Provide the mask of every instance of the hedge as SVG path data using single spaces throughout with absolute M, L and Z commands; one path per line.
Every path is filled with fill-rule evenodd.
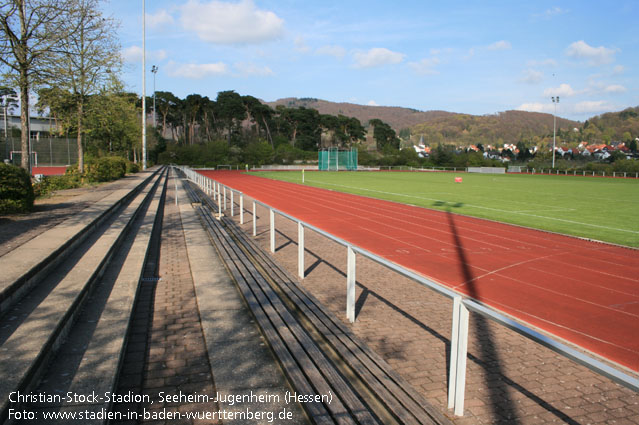
M 66 175 L 45 176 L 39 182 L 34 185 L 34 191 L 37 198 L 48 194 L 54 191 L 77 188 L 81 186 L 82 184 L 80 177 L 76 174 L 64 174 Z
M 25 213 L 33 210 L 35 196 L 30 177 L 26 171 L 19 167 L 2 163 L 0 166 L 0 214 Z

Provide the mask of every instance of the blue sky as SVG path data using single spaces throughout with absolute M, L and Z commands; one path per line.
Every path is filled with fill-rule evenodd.
M 153 91 L 152 65 L 158 66 L 156 89 L 172 92 L 182 98 L 194 92 L 214 99 L 219 91 L 228 90 L 270 101 L 286 97 L 312 97 L 338 102 L 407 107 L 422 110 L 442 110 L 482 115 L 513 109 L 553 112 L 552 96 L 560 96 L 557 115 L 582 121 L 594 115 L 639 105 L 639 35 L 636 19 L 639 15 L 639 1 L 558 1 L 552 2 L 494 1 L 338 1 L 266 0 L 220 1 L 198 0 L 178 1 L 148 0 L 146 4 L 147 95 Z M 104 11 L 121 22 L 119 37 L 125 62 L 123 76 L 128 89 L 141 94 L 142 1 L 111 0 Z

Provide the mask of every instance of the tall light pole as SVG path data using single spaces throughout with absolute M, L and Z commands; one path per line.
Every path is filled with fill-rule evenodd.
M 553 134 L 553 146 L 552 165 L 553 170 L 555 167 L 555 158 L 556 136 L 556 109 L 557 105 L 559 102 L 559 96 L 554 97 L 554 96 L 551 98 L 554 105 L 554 110 L 553 119 L 554 123 Z
M 143 44 L 142 48 L 143 52 L 142 59 L 142 151 L 142 166 L 143 170 L 146 170 L 147 166 L 146 132 L 146 98 L 145 81 L 146 83 L 145 75 L 146 71 L 145 50 L 145 0 L 143 0 L 142 3 L 143 10 L 142 16 L 143 20 L 142 29 L 143 34 L 142 43 Z
M 157 65 L 153 65 L 151 69 L 151 71 L 153 74 L 153 125 L 155 129 L 157 127 L 156 118 L 156 76 L 158 69 Z

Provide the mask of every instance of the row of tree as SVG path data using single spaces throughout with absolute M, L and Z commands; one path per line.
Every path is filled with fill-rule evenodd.
M 307 151 L 330 146 L 349 147 L 366 139 L 366 129 L 357 118 L 338 115 L 320 114 L 317 110 L 308 108 L 291 108 L 279 105 L 274 109 L 252 96 L 239 94 L 234 91 L 221 91 L 215 100 L 196 94 L 189 95 L 183 100 L 168 91 L 157 91 L 156 95 L 157 122 L 159 133 L 179 143 L 190 145 L 222 139 L 227 140 L 227 144 L 243 147 L 256 141 L 266 141 L 274 149 L 282 143 L 288 143 L 299 149 Z M 389 146 L 399 149 L 399 140 L 391 127 L 376 118 L 368 123 L 374 130 L 374 137 L 378 149 L 383 149 Z
M 122 63 L 116 34 L 117 22 L 102 15 L 99 0 L 8 0 L 0 3 L 0 63 L 4 72 L 6 86 L 17 87 L 20 101 L 22 165 L 24 169 L 30 169 L 30 157 L 27 153 L 29 133 L 28 128 L 29 96 L 31 92 L 48 88 L 53 92 L 57 90 L 66 95 L 57 97 L 64 100 L 66 109 L 73 108 L 80 172 L 84 170 L 83 137 L 86 133 L 87 106 L 91 97 L 103 93 L 110 82 L 116 78 Z M 42 104 L 52 109 L 57 106 L 51 100 Z

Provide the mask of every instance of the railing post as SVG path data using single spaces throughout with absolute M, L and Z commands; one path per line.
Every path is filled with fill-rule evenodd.
M 243 193 L 240 193 L 240 224 L 243 225 L 244 223 L 244 200 Z
M 221 205 L 221 199 L 219 195 L 219 192 L 218 194 L 217 201 L 218 209 L 218 213 L 221 217 L 222 212 Z
M 275 253 L 275 218 L 273 209 L 269 209 L 270 223 L 270 249 L 271 253 Z
M 256 235 L 256 203 L 257 202 L 253 201 L 252 215 L 253 233 L 254 238 Z
M 450 361 L 448 403 L 448 408 L 454 408 L 454 414 L 457 416 L 463 416 L 467 352 L 469 312 L 463 304 L 462 299 L 459 295 L 453 299 L 453 310 Z
M 224 186 L 223 191 L 223 207 L 226 212 L 227 206 L 227 197 L 226 193 L 227 191 L 226 186 Z
M 304 227 L 302 222 L 298 222 L 298 274 L 300 278 L 304 279 L 305 275 L 304 262 L 304 250 L 305 252 L 304 243 Z
M 356 258 L 355 253 L 352 247 L 348 245 L 347 252 L 347 295 L 346 299 L 347 303 L 346 310 L 347 319 L 348 319 L 350 323 L 354 323 L 355 319 L 355 293 L 356 271 Z
M 234 191 L 232 190 L 230 190 L 231 199 L 230 199 L 231 217 L 235 216 L 234 215 Z

